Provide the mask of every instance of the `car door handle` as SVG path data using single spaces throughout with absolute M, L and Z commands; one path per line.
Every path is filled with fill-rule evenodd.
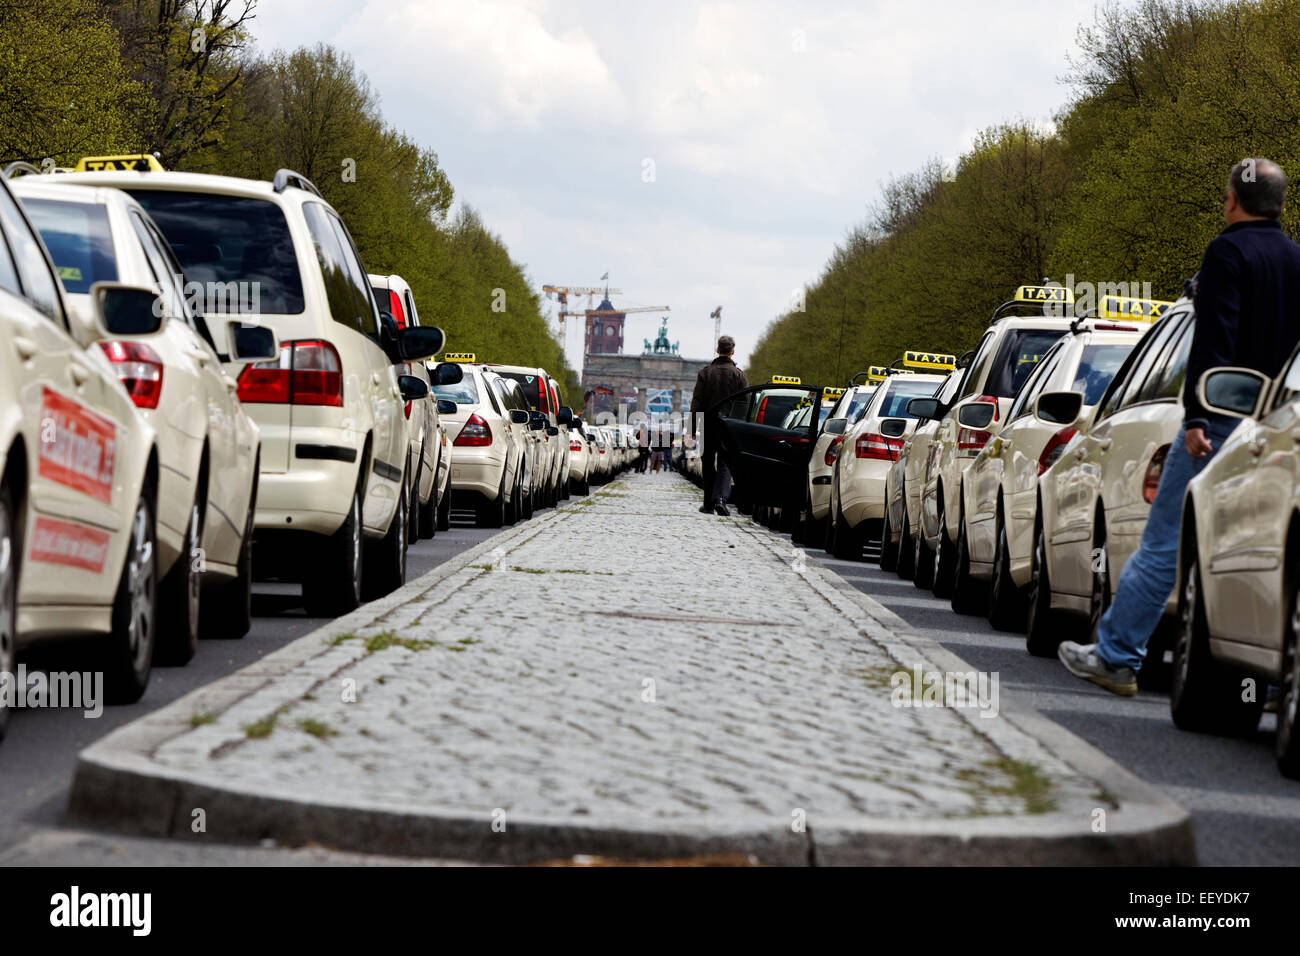
M 1074 458 L 1078 461 L 1082 461 L 1086 455 L 1086 451 L 1084 447 L 1079 447 L 1073 452 Z
M 1268 446 L 1267 438 L 1259 437 L 1249 445 L 1251 454 L 1257 457 L 1263 454 Z
M 206 367 L 209 365 L 211 356 L 205 351 L 200 349 L 187 350 L 187 354 L 201 367 Z
M 34 341 L 26 337 L 20 336 L 16 336 L 13 340 L 13 345 L 21 360 L 25 361 L 33 357 L 38 352 L 38 346 Z
M 1109 450 L 1113 442 L 1113 439 L 1108 437 L 1103 439 L 1097 440 L 1096 444 L 1099 451 L 1105 452 Z
M 374 385 L 380 385 L 382 380 L 378 372 L 372 372 L 371 380 Z
M 68 367 L 70 376 L 76 386 L 80 387 L 85 383 L 90 374 L 88 369 L 84 366 L 76 362 L 70 362 Z

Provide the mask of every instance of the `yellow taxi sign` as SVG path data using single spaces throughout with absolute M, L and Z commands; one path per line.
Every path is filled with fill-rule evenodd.
M 1023 285 L 1018 287 L 1013 298 L 1015 302 L 1030 303 L 1073 303 L 1074 299 L 1072 291 L 1064 286 L 1045 286 Z
M 773 375 L 771 379 L 771 384 L 782 385 L 801 385 L 801 378 L 796 376 L 777 375 Z
M 882 382 L 888 377 L 889 369 L 881 366 L 869 366 L 866 373 L 869 381 L 878 382 Z
M 1098 311 L 1101 318 L 1110 319 L 1127 319 L 1151 322 L 1159 318 L 1173 303 L 1166 301 L 1117 296 L 1105 296 Z
M 110 156 L 86 157 L 79 159 L 73 170 L 77 172 L 94 171 L 151 171 L 158 172 L 166 171 L 157 158 L 150 154 L 125 154 Z
M 828 387 L 824 387 L 823 392 L 823 401 L 834 401 L 845 395 L 846 388 Z
M 948 371 L 956 368 L 956 356 L 948 354 L 923 352 L 919 351 L 904 351 L 903 364 L 908 367 Z
M 448 362 L 467 363 L 474 363 L 476 359 L 475 353 L 461 352 L 446 352 L 443 356 L 443 360 Z

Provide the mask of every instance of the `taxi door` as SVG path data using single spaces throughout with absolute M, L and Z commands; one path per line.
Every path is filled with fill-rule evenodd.
M 719 417 L 710 420 L 720 428 L 719 444 L 720 452 L 745 500 L 758 505 L 800 507 L 820 416 L 810 415 L 804 427 L 787 429 L 767 421 L 756 421 L 758 410 L 769 393 L 803 391 L 806 397 L 800 401 L 811 405 L 820 404 L 822 388 L 769 384 L 747 388 L 718 402 L 707 411 Z

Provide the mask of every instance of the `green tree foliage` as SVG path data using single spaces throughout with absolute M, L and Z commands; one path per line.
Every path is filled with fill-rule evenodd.
M 43 0 L 7 0 L 0 4 L 0 116 L 0 161 L 23 160 L 40 163 L 48 158 L 60 165 L 69 164 L 88 151 L 124 151 L 138 147 L 136 118 L 150 103 L 145 89 L 131 79 L 130 72 L 119 51 L 120 43 L 113 27 L 93 0 L 65 0 L 56 4 Z
M 906 348 L 931 348 L 959 354 L 974 344 L 991 311 L 1019 284 L 1074 276 L 1076 281 L 1149 283 L 1155 296 L 1174 298 L 1198 266 L 1205 245 L 1222 227 L 1222 204 L 1228 168 L 1243 156 L 1268 156 L 1296 176 L 1300 123 L 1300 4 L 1293 0 L 1144 0 L 1136 5 L 1102 7 L 1092 24 L 1080 29 L 1070 72 L 1071 97 L 1048 130 L 1021 121 L 991 128 L 978 137 L 952 174 L 944 177 L 935 163 L 886 184 L 865 222 L 851 231 L 806 294 L 806 311 L 780 315 L 765 332 L 748 363 L 751 381 L 779 372 L 801 375 L 806 382 L 840 383 L 867 364 L 889 364 Z M 1293 203 L 1283 222 L 1293 237 L 1300 227 Z

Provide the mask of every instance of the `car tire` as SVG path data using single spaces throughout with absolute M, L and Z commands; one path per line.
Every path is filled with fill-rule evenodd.
M 881 542 L 878 563 L 882 571 L 890 572 L 897 569 L 899 555 L 899 545 L 893 541 L 893 533 L 889 507 L 886 503 L 881 532 Z
M 939 542 L 936 551 L 935 565 L 931 590 L 936 598 L 951 598 L 956 572 L 956 545 L 949 539 L 944 512 L 940 510 L 938 519 L 939 529 Z
M 367 600 L 372 600 L 391 593 L 405 584 L 408 543 L 406 532 L 409 524 L 409 492 L 404 486 L 398 497 L 396 508 L 388 529 L 383 538 L 365 543 L 370 553 L 365 557 L 364 572 L 364 593 Z
M 1209 633 L 1200 579 L 1199 563 L 1194 552 L 1186 559 L 1179 600 L 1180 628 L 1175 645 L 1170 699 L 1171 715 L 1175 724 L 1182 730 L 1231 736 L 1245 736 L 1257 730 L 1263 704 L 1262 687 L 1252 701 L 1243 701 L 1242 686 L 1239 674 L 1214 659 L 1209 647 Z
M 111 632 L 103 641 L 101 665 L 104 675 L 104 694 L 107 704 L 132 704 L 142 698 L 149 681 L 158 623 L 157 539 L 152 489 L 146 484 L 131 519 L 127 552 L 111 613 Z
M 1036 530 L 1030 582 L 1028 587 L 1026 617 L 1026 648 L 1029 654 L 1040 657 L 1056 657 L 1059 645 L 1068 636 L 1062 627 L 1062 614 L 1051 607 L 1051 590 L 1044 529 L 1040 524 Z
M 181 551 L 172 568 L 158 586 L 158 623 L 154 651 L 154 664 L 166 666 L 181 666 L 189 662 L 197 651 L 200 626 L 200 608 L 202 589 L 202 509 L 197 498 L 191 503 Z
M 19 522 L 11 490 L 7 482 L 0 486 L 0 675 L 16 675 L 17 586 L 20 570 L 21 549 L 18 537 Z M 4 737 L 11 715 L 11 708 L 7 706 L 7 694 L 0 694 L 0 740 Z
M 510 501 L 503 507 L 503 526 L 512 526 L 525 518 L 521 493 L 520 480 L 517 476 L 516 482 L 511 491 Z
M 1023 590 L 1016 586 L 1011 576 L 1009 549 L 1005 523 L 999 513 L 992 580 L 989 589 L 988 620 L 993 629 L 1006 632 L 1022 631 L 1025 627 L 1027 606 Z
M 207 638 L 241 639 L 251 630 L 252 560 L 252 542 L 255 512 L 255 489 L 246 518 L 244 535 L 237 560 L 235 578 L 208 586 L 205 591 L 200 626 L 200 637 Z
M 1093 548 L 1091 558 L 1091 583 L 1088 624 L 1089 641 L 1096 641 L 1100 622 L 1111 603 L 1113 593 L 1111 578 L 1109 571 L 1109 558 L 1105 522 L 1103 516 L 1099 514 L 1094 532 Z
M 417 503 L 417 539 L 432 539 L 441 528 L 440 512 L 442 503 L 439 496 L 435 477 L 435 483 L 427 503 Z M 446 496 L 449 497 L 449 490 Z
M 361 604 L 364 561 L 362 517 L 362 500 L 365 477 L 363 472 L 350 504 L 348 515 L 338 530 L 321 541 L 315 568 L 309 571 L 302 584 L 302 595 L 308 617 L 334 617 L 355 610 Z
M 437 523 L 437 530 L 444 532 L 450 530 L 451 522 L 452 488 L 449 480 L 438 500 Z
M 950 602 L 952 610 L 957 614 L 974 615 L 987 613 L 986 592 L 984 583 L 973 577 L 971 571 L 968 534 L 966 521 L 964 515 L 959 519 L 958 538 L 955 553 L 953 580 Z
M 832 552 L 833 556 L 842 560 L 858 561 L 862 559 L 864 547 L 864 525 L 857 528 L 850 528 L 847 524 L 841 508 L 837 508 L 835 519 L 834 540 Z
M 914 550 L 914 566 L 913 583 L 918 589 L 929 590 L 933 585 L 936 568 L 936 556 L 934 550 L 930 548 L 924 534 L 924 527 L 918 529 Z
M 569 500 L 571 497 L 571 482 L 567 477 L 561 486 L 560 500 Z
M 1300 564 L 1296 564 L 1288 572 L 1288 595 L 1291 612 L 1287 620 L 1284 638 L 1280 693 L 1278 707 L 1275 746 L 1277 765 L 1281 774 L 1291 779 L 1300 779 L 1300 733 L 1297 729 L 1297 719 L 1300 708 Z
M 898 547 L 898 558 L 895 573 L 900 579 L 909 580 L 914 576 L 916 565 L 916 552 L 914 543 L 912 539 L 909 519 L 904 501 L 903 512 L 903 522 Z
M 503 473 L 498 493 L 495 499 L 490 501 L 484 500 L 477 509 L 476 522 L 479 527 L 488 528 L 499 528 L 503 526 L 506 517 L 505 484 L 506 477 L 503 469 Z

